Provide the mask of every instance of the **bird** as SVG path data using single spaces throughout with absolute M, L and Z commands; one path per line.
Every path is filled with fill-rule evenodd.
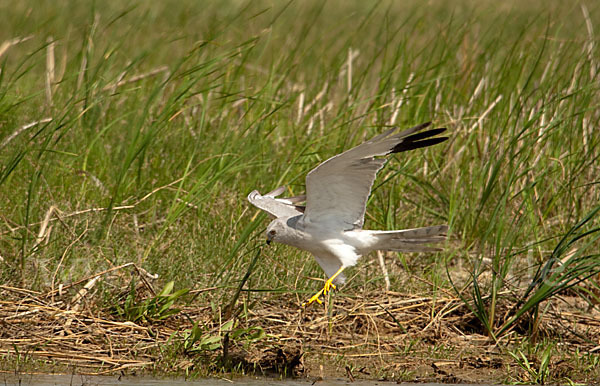
M 249 202 L 270 215 L 273 219 L 266 229 L 266 243 L 276 242 L 289 245 L 310 252 L 328 277 L 322 289 L 301 305 L 304 307 L 315 302 L 322 304 L 321 297 L 345 282 L 344 270 L 356 264 L 359 258 L 374 250 L 404 252 L 432 252 L 441 250 L 424 244 L 437 243 L 446 240 L 448 225 L 442 225 L 400 230 L 368 230 L 363 228 L 367 201 L 377 174 L 386 164 L 389 155 L 431 146 L 445 141 L 449 137 L 439 137 L 447 128 L 425 129 L 431 126 L 430 121 L 399 132 L 397 126 L 359 145 L 326 160 L 308 173 L 305 180 L 306 194 L 287 198 L 276 198 L 286 191 L 285 185 L 263 195 L 254 189 L 248 196 Z

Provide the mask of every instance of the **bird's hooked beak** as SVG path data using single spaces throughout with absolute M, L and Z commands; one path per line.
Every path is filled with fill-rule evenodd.
M 269 245 L 271 244 L 272 240 L 272 235 L 269 233 L 267 233 L 266 244 Z

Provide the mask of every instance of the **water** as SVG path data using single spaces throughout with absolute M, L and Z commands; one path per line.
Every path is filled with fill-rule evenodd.
M 223 378 L 198 379 L 188 380 L 181 378 L 158 378 L 142 376 L 136 377 L 98 376 L 68 375 L 25 374 L 15 375 L 2 374 L 0 378 L 0 385 L 47 386 L 61 385 L 86 386 L 123 386 L 132 385 L 163 386 L 167 385 L 180 386 L 223 386 L 227 385 L 250 386 L 308 386 L 312 385 L 319 386 L 334 386 L 351 385 L 355 386 L 378 385 L 387 386 L 395 385 L 395 382 L 373 381 L 356 380 L 352 382 L 346 379 L 329 379 L 325 380 L 305 379 L 289 379 L 281 380 L 265 378 L 235 378 L 231 380 Z M 436 386 L 446 386 L 441 384 L 425 383 L 414 384 L 405 383 L 401 385 Z

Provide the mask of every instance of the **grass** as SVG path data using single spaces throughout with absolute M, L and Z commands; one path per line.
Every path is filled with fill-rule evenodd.
M 391 126 L 409 126 L 430 120 L 450 130 L 449 142 L 392 160 L 380 175 L 368 205 L 367 229 L 400 229 L 440 223 L 450 224 L 450 240 L 438 255 L 387 255 L 392 291 L 417 293 L 432 299 L 429 323 L 443 323 L 463 304 L 469 328 L 505 348 L 522 339 L 534 348 L 542 338 L 562 342 L 546 325 L 566 298 L 576 300 L 580 312 L 598 316 L 600 157 L 597 30 L 600 23 L 600 9 L 594 2 L 452 2 L 288 2 L 132 2 L 0 2 L 0 251 L 0 280 L 6 286 L 57 295 L 59 287 L 83 281 L 68 288 L 72 297 L 91 275 L 110 270 L 93 284 L 95 302 L 103 311 L 128 306 L 147 307 L 165 286 L 188 306 L 210 307 L 218 317 L 218 335 L 190 323 L 188 335 L 199 341 L 215 336 L 225 339 L 220 327 L 232 317 L 239 319 L 272 303 L 299 304 L 316 289 L 323 272 L 307 254 L 282 246 L 262 248 L 267 218 L 246 202 L 245 195 L 255 188 L 264 193 L 286 183 L 291 194 L 302 194 L 305 174 L 319 162 Z M 339 298 L 373 294 L 385 287 L 383 274 L 370 256 L 352 271 L 352 280 L 332 299 L 325 314 L 334 319 Z M 566 375 L 555 375 L 550 357 L 561 351 L 549 343 L 544 368 L 532 365 L 520 347 L 507 349 L 505 359 L 529 372 L 518 379 L 546 382 L 563 376 L 584 377 L 596 370 L 582 362 Z M 147 300 L 131 289 L 139 276 L 149 292 Z M 238 326 L 238 338 L 263 326 Z M 435 302 L 451 294 L 461 299 L 456 303 Z M 130 263 L 136 270 L 111 269 Z M 298 312 L 294 305 L 280 312 Z M 393 314 L 392 322 L 405 329 Z M 397 373 L 414 374 L 406 367 Z

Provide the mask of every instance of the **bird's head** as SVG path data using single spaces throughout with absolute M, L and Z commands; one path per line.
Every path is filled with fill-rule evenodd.
M 281 217 L 274 220 L 270 223 L 266 230 L 267 244 L 270 244 L 272 241 L 293 246 L 298 246 L 299 241 L 302 241 L 304 235 L 298 234 L 302 228 L 302 225 L 299 225 L 299 221 L 302 217 L 302 215 L 292 217 Z
M 267 244 L 269 244 L 273 241 L 278 242 L 282 242 L 284 238 L 286 224 L 280 219 L 276 219 L 271 222 L 267 228 L 266 232 Z

